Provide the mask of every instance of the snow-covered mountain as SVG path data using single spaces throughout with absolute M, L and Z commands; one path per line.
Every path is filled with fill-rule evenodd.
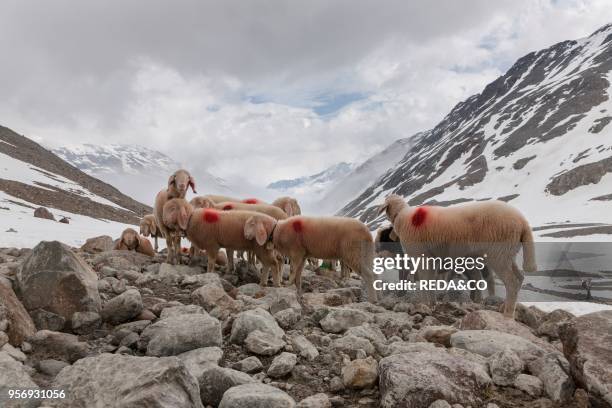
M 411 205 L 426 203 L 449 204 L 476 200 L 503 199 L 523 211 L 534 226 L 558 223 L 612 223 L 612 102 L 610 98 L 612 73 L 612 24 L 601 28 L 587 38 L 559 43 L 549 48 L 523 56 L 502 76 L 485 87 L 483 91 L 458 104 L 437 126 L 425 133 L 401 160 L 342 209 L 340 214 L 358 217 L 376 227 L 383 218 L 376 215 L 377 208 L 387 194 L 396 193 L 406 197 Z M 588 227 L 590 233 L 612 233 L 610 225 L 593 225 Z M 586 235 L 578 230 L 574 230 L 573 235 Z
M 70 245 L 78 245 L 88 238 L 102 233 L 116 236 L 129 224 L 137 224 L 142 215 L 151 212 L 151 208 L 144 205 L 123 194 L 112 186 L 84 173 L 33 141 L 5 127 L 0 126 L 0 232 L 0 246 L 31 246 L 45 239 L 59 239 Z M 41 206 L 47 207 L 56 218 L 68 217 L 69 224 L 33 217 L 34 210 Z
M 155 194 L 164 187 L 170 174 L 181 167 L 189 169 L 196 179 L 196 185 L 205 187 L 206 193 L 216 193 L 227 194 L 232 192 L 224 180 L 207 172 L 198 172 L 157 151 L 142 146 L 113 144 L 105 145 L 82 144 L 62 147 L 52 150 L 57 155 L 81 170 L 95 177 L 105 181 L 115 186 L 120 190 L 149 205 L 153 205 Z

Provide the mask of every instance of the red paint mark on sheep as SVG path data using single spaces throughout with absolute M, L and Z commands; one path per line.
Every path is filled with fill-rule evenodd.
M 303 232 L 304 224 L 303 226 L 303 221 L 300 219 L 299 219 L 292 222 L 292 226 L 293 230 L 297 233 L 299 233 Z
M 254 198 L 251 198 L 243 200 L 243 203 L 250 204 L 257 204 L 258 202 L 258 200 Z
M 233 209 L 235 207 L 231 204 L 228 204 L 224 206 L 223 209 L 224 210 L 226 211 L 229 210 Z
M 218 221 L 219 221 L 219 214 L 216 210 L 206 209 L 205 211 L 204 209 L 203 217 L 204 221 L 208 222 L 209 223 L 214 223 Z
M 414 227 L 418 227 L 422 226 L 425 222 L 428 214 L 428 211 L 426 207 L 418 207 L 414 212 L 411 218 L 411 222 Z

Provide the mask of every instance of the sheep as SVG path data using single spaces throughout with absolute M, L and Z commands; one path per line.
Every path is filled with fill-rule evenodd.
M 135 230 L 131 228 L 126 228 L 122 233 L 119 239 L 116 243 L 114 249 L 119 250 L 133 250 L 139 253 L 150 256 L 154 256 L 155 253 L 151 244 L 148 239 L 138 234 Z
M 504 316 L 513 317 L 518 294 L 524 277 L 514 259 L 521 248 L 523 249 L 523 270 L 530 272 L 536 271 L 535 251 L 531 229 L 527 221 L 520 212 L 504 202 L 492 201 L 465 204 L 445 208 L 433 206 L 409 207 L 401 196 L 393 194 L 387 197 L 379 209 L 379 213 L 385 212 L 401 242 L 405 253 L 410 256 L 416 257 L 421 256 L 482 257 L 486 256 L 486 267 L 493 270 L 504 284 L 507 294 L 503 309 Z M 419 270 L 417 274 L 417 279 L 422 274 L 425 279 L 432 279 L 434 271 Z
M 140 234 L 146 237 L 154 237 L 154 249 L 156 253 L 158 249 L 158 238 L 160 233 L 154 214 L 149 214 L 144 216 L 141 220 L 139 228 L 140 228 Z
M 276 199 L 272 203 L 272 205 L 281 209 L 290 217 L 292 216 L 301 215 L 301 209 L 296 199 L 291 197 L 285 196 Z
M 178 170 L 169 177 L 167 189 L 160 190 L 155 199 L 154 210 L 154 214 L 161 233 L 166 240 L 167 246 L 167 262 L 175 264 L 179 258 L 180 254 L 180 235 L 168 228 L 163 222 L 163 206 L 170 200 L 176 198 L 185 198 L 189 186 L 195 194 L 195 181 L 188 171 L 181 169 Z
M 283 255 L 288 256 L 291 262 L 290 284 L 295 283 L 297 290 L 301 293 L 301 276 L 306 257 L 312 257 L 322 259 L 338 259 L 352 269 L 360 274 L 367 287 L 368 298 L 370 302 L 376 302 L 377 295 L 373 285 L 374 280 L 372 271 L 374 248 L 372 237 L 367 227 L 360 221 L 352 218 L 340 217 L 317 217 L 295 216 L 272 223 L 261 215 L 256 215 L 246 223 L 254 223 L 254 228 L 263 235 L 267 235 L 267 241 L 271 242 L 273 247 Z
M 184 232 L 189 240 L 199 248 L 205 249 L 208 256 L 207 272 L 213 272 L 217 254 L 220 248 L 226 248 L 226 250 L 244 250 L 253 251 L 261 261 L 263 266 L 260 285 L 266 287 L 270 269 L 272 270 L 273 282 L 275 286 L 280 286 L 280 265 L 273 250 L 267 244 L 267 235 L 262 235 L 261 231 L 255 231 L 246 221 L 254 215 L 260 216 L 267 223 L 271 225 L 277 221 L 266 215 L 248 211 L 219 211 L 211 208 L 195 209 L 183 199 L 171 199 L 164 207 L 163 216 L 164 222 L 169 228 L 178 229 Z M 233 257 L 228 256 L 228 266 L 230 271 L 235 271 Z
M 268 204 L 260 199 L 254 198 L 250 198 L 240 199 L 221 195 L 217 195 L 209 194 L 209 195 L 202 196 L 214 202 L 214 203 L 227 202 L 241 203 L 250 204 Z

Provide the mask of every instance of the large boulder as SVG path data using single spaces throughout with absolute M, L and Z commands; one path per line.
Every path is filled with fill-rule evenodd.
M 47 219 L 55 221 L 55 218 L 53 214 L 45 207 L 38 207 L 34 212 L 34 217 L 39 218 Z
M 45 330 L 40 330 L 33 335 L 27 338 L 27 342 L 32 346 L 32 354 L 39 359 L 55 359 L 69 362 L 71 363 L 86 356 L 89 351 L 88 343 L 79 341 L 78 337 L 72 334 Z
M 116 325 L 131 320 L 140 314 L 143 309 L 143 304 L 140 292 L 136 289 L 130 289 L 115 297 L 104 304 L 101 314 L 102 319 Z
M 489 357 L 508 348 L 515 352 L 524 362 L 530 361 L 543 356 L 548 352 L 545 349 L 522 337 L 515 335 L 492 330 L 462 330 L 451 335 L 450 340 L 451 346 L 470 351 L 485 357 Z
M 82 359 L 71 366 L 64 368 L 54 380 L 53 388 L 65 390 L 67 399 L 48 403 L 48 406 L 67 408 L 92 406 L 107 407 L 139 407 L 166 408 L 189 407 L 202 408 L 198 384 L 178 358 L 171 357 L 167 358 L 138 357 L 115 354 L 103 354 Z
M 542 381 L 544 390 L 550 399 L 559 404 L 566 402 L 573 396 L 575 388 L 574 382 L 569 373 L 570 369 L 569 364 L 565 358 L 558 353 L 551 353 L 532 361 L 528 364 L 529 370 Z
M 12 289 L 0 284 L 0 321 L 8 321 L 8 326 L 6 330 L 8 337 L 10 343 L 15 346 L 20 346 L 27 336 L 33 335 L 36 331 L 34 323 L 22 304 L 17 298 Z
M 239 313 L 233 323 L 230 338 L 230 343 L 242 344 L 250 333 L 257 330 L 271 335 L 278 338 L 282 339 L 285 334 L 271 314 L 265 310 L 260 308 L 257 308 Z
M 75 312 L 84 311 L 100 312 L 100 298 L 97 287 L 97 275 L 83 260 L 72 252 L 69 247 L 57 241 L 41 241 L 24 260 L 17 273 L 17 286 L 24 305 L 27 310 L 43 309 L 61 316 L 68 322 Z
M 150 356 L 170 356 L 179 354 L 193 349 L 214 346 L 221 346 L 222 342 L 221 324 L 218 320 L 208 315 L 200 314 L 186 314 L 167 318 L 150 325 L 142 332 L 139 343 L 139 349 L 146 350 L 146 354 Z
M 230 368 L 220 367 L 214 364 L 210 364 L 203 369 L 202 373 L 198 378 L 200 389 L 201 402 L 206 405 L 218 406 L 225 392 L 232 387 L 239 385 L 256 382 L 247 374 Z
M 591 396 L 603 406 L 612 406 L 612 311 L 608 310 L 582 315 L 559 327 L 559 336 L 563 344 L 563 352 L 570 364 L 571 372 L 578 384 L 587 390 Z
M 395 355 L 383 358 L 379 363 L 379 383 L 381 395 L 380 406 L 384 408 L 428 408 L 435 400 L 443 399 L 451 403 L 458 403 L 466 405 L 481 406 L 481 394 L 491 382 L 490 378 L 480 365 L 442 351 L 434 352 L 418 352 Z
M 296 404 L 292 397 L 283 391 L 269 385 L 254 383 L 250 383 L 233 387 L 226 391 L 223 396 L 218 408 L 293 408 Z
M 5 393 L 9 389 L 39 389 L 38 385 L 30 378 L 23 364 L 17 361 L 4 352 L 0 352 L 0 389 Z M 5 394 L 0 397 L 0 402 L 2 402 L 2 407 L 10 408 L 25 407 L 34 407 L 39 405 L 33 400 L 10 400 L 6 398 L 6 394 Z
M 85 243 L 81 246 L 81 250 L 90 253 L 97 253 L 109 251 L 113 249 L 114 244 L 113 240 L 110 236 L 106 235 L 101 235 L 103 236 L 99 236 L 87 239 Z

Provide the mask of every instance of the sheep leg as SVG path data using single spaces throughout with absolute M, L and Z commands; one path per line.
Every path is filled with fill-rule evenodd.
M 154 247 L 156 254 L 158 251 L 158 237 L 156 234 L 154 237 Z
M 378 295 L 374 287 L 374 275 L 372 269 L 372 260 L 370 256 L 366 256 L 362 258 L 358 253 L 356 258 L 352 257 L 341 260 L 341 265 L 345 266 L 359 273 L 366 287 L 367 294 L 369 303 L 375 303 L 378 299 Z
M 295 283 L 296 289 L 298 294 L 301 294 L 301 276 L 304 265 L 305 259 L 304 255 L 298 255 L 296 256 L 292 256 L 291 261 L 291 271 L 289 280 L 289 284 Z
M 235 273 L 234 254 L 234 250 L 232 249 L 226 248 L 227 259 L 228 261 L 227 268 L 227 272 L 231 273 Z M 239 256 L 242 252 L 238 252 Z
M 512 261 L 498 264 L 493 266 L 498 276 L 503 283 L 506 289 L 506 297 L 503 308 L 503 314 L 507 317 L 514 318 L 514 312 L 519 292 L 521 288 L 524 277 L 522 272 L 513 260 Z
M 207 254 L 207 271 L 205 272 L 209 273 L 214 272 L 216 260 L 219 249 L 218 247 L 216 248 L 209 248 L 206 250 Z
M 345 262 L 341 262 L 341 277 L 342 283 L 346 283 L 350 277 L 350 270 L 348 266 L 347 266 Z

